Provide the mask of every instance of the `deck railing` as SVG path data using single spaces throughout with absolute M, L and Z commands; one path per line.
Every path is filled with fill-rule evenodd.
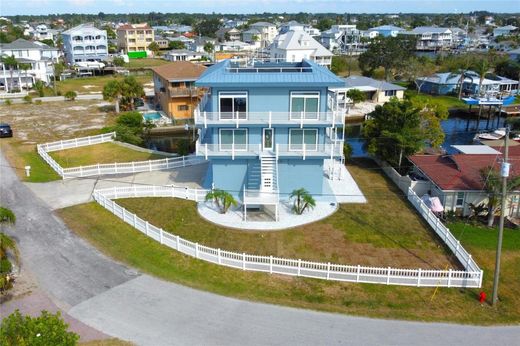
M 355 282 L 424 287 L 481 287 L 483 273 L 466 252 L 462 252 L 462 246 L 455 247 L 459 254 L 458 258 L 463 260 L 469 256 L 469 260 L 464 263 L 466 270 L 409 269 L 385 267 L 368 267 L 357 265 L 347 265 L 291 259 L 234 252 L 208 247 L 182 238 L 153 225 L 117 204 L 111 199 L 135 197 L 174 197 L 201 202 L 208 191 L 204 190 L 170 186 L 131 186 L 94 190 L 93 197 L 98 203 L 128 224 L 132 226 L 147 236 L 173 249 L 189 256 L 219 265 L 245 270 L 338 281 Z M 410 191 L 409 198 L 422 208 L 420 202 L 415 199 L 413 191 Z M 447 239 L 446 233 L 440 233 L 446 236 L 440 239 Z M 435 226 L 437 221 L 432 221 Z

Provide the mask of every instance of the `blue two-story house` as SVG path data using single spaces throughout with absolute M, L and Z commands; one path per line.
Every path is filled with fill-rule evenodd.
M 232 193 L 246 206 L 255 206 L 277 205 L 280 199 L 286 199 L 294 189 L 304 188 L 316 196 L 328 194 L 326 176 L 332 169 L 332 162 L 342 161 L 343 137 L 340 133 L 344 123 L 344 113 L 336 109 L 335 95 L 328 89 L 343 86 L 344 82 L 327 69 L 307 60 L 295 63 L 283 62 L 259 62 L 239 63 L 226 60 L 207 69 L 196 82 L 196 86 L 208 88 L 209 92 L 203 99 L 195 113 L 195 123 L 198 130 L 197 155 L 203 156 L 210 162 L 206 180 L 206 187 L 218 188 Z

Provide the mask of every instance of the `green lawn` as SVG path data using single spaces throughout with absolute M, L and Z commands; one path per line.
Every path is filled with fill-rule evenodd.
M 164 65 L 170 63 L 169 61 L 161 59 L 155 58 L 144 58 L 140 59 L 130 59 L 129 62 L 124 65 L 124 68 L 131 70 L 142 69 L 149 69 L 153 67 Z
M 100 76 L 90 77 L 76 78 L 66 79 L 66 80 L 57 82 L 57 89 L 64 95 L 68 91 L 74 91 L 80 94 L 85 94 L 97 92 L 102 92 L 104 85 L 109 81 L 115 79 L 121 79 L 125 76 L 116 76 L 108 75 L 106 76 Z M 139 82 L 143 84 L 152 83 L 152 78 L 151 73 L 145 73 L 147 74 L 137 75 L 135 77 Z
M 415 91 L 408 90 L 404 92 L 412 99 L 428 100 L 434 103 L 444 105 L 447 109 L 465 108 L 469 107 L 461 100 L 454 96 L 440 95 L 438 96 L 434 95 L 422 94 L 424 93 L 419 94 Z
M 12 142 L 2 146 L 2 150 L 17 173 L 20 178 L 28 182 L 47 182 L 61 179 L 61 176 L 52 169 L 38 154 L 34 145 L 26 145 Z M 31 175 L 27 178 L 24 168 L 26 166 L 31 166 Z
M 481 307 L 477 300 L 479 289 L 441 289 L 362 284 L 344 283 L 250 272 L 222 267 L 183 255 L 157 243 L 134 229 L 95 203 L 89 203 L 63 209 L 58 212 L 70 228 L 107 254 L 118 260 L 149 274 L 188 286 L 238 298 L 312 309 L 376 317 L 481 324 L 520 323 L 518 283 L 520 264 L 517 255 L 519 251 L 509 237 L 505 238 L 506 247 L 512 246 L 516 259 L 512 263 L 517 265 L 505 265 L 501 296 L 504 303 L 496 310 L 486 305 Z M 345 205 L 334 215 L 307 228 L 315 232 L 315 239 L 323 245 L 316 257 L 334 258 L 328 248 L 332 242 L 354 249 L 358 246 L 366 251 L 356 254 L 357 261 L 378 251 L 382 257 L 394 249 L 428 249 L 433 246 L 440 256 L 443 250 L 432 244 L 431 236 L 418 226 L 425 227 L 412 210 L 398 205 L 404 201 L 394 187 L 365 161 L 349 167 L 354 177 L 366 194 L 370 203 L 364 206 Z M 177 235 L 190 230 L 194 239 L 215 242 L 219 241 L 205 223 L 192 219 L 197 218 L 186 204 L 178 204 L 182 207 L 167 211 L 173 205 L 169 203 L 162 210 L 167 213 L 164 220 L 171 218 L 169 226 Z M 297 230 L 278 231 L 281 242 L 275 244 L 280 247 L 277 251 L 291 246 L 294 238 L 304 237 Z M 267 242 L 260 234 L 247 235 L 251 242 L 257 242 L 263 251 L 273 240 L 266 231 Z M 482 249 L 478 244 L 473 247 L 468 242 L 468 247 L 478 261 L 483 257 L 491 257 L 488 250 Z M 229 242 L 232 237 L 227 230 L 221 229 L 221 234 L 227 243 L 224 248 L 231 249 L 237 246 Z M 484 262 L 485 271 L 484 287 L 488 287 L 493 277 Z M 305 242 L 301 242 L 301 248 L 290 250 L 311 255 Z M 469 231 L 463 234 L 463 240 L 471 239 Z M 343 237 L 339 236 L 335 229 L 343 229 Z M 141 208 L 154 207 L 152 203 L 148 203 Z M 255 249 L 257 244 L 249 245 L 249 249 Z M 155 202 L 166 203 L 167 199 L 162 199 Z M 186 213 L 179 216 L 179 209 Z M 407 258 L 414 257 L 414 251 Z M 322 228 L 328 231 L 319 233 Z
M 164 156 L 135 150 L 114 143 L 108 142 L 105 143 L 57 151 L 49 153 L 54 160 L 63 167 L 74 167 L 90 165 L 101 163 L 128 162 L 137 161 L 142 161 L 165 158 Z

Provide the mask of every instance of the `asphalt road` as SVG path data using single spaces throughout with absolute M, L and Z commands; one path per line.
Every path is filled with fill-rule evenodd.
M 195 290 L 156 279 L 147 275 L 139 275 L 106 257 L 81 239 L 72 234 L 62 222 L 52 214 L 51 208 L 19 181 L 0 152 L 0 203 L 12 209 L 18 216 L 16 228 L 11 233 L 19 243 L 24 265 L 28 266 L 35 275 L 41 288 L 53 298 L 55 304 L 69 313 L 72 317 L 105 333 L 143 345 L 205 344 L 248 345 L 258 344 L 279 345 L 351 344 L 364 345 L 519 345 L 520 327 L 483 327 L 371 319 L 296 309 L 237 300 Z

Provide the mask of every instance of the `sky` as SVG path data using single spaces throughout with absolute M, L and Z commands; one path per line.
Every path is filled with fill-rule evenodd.
M 492 12 L 520 12 L 520 0 L 194 0 L 190 1 L 176 0 L 23 0 L 19 1 L 5 0 L 0 0 L 0 16 L 21 15 L 40 15 L 60 13 L 146 13 L 150 12 L 227 13 L 242 14 L 246 13 L 281 12 L 295 13 L 300 12 L 321 13 L 325 12 L 354 13 L 455 13 L 485 10 Z

